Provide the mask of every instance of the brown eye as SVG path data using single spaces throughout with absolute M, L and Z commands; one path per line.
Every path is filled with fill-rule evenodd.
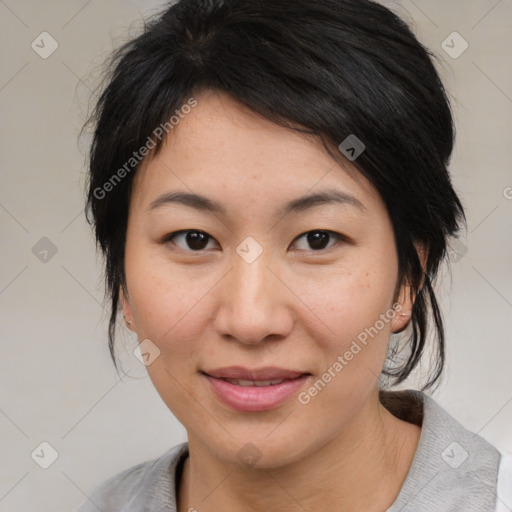
M 164 243 L 170 242 L 182 249 L 188 251 L 200 252 L 207 246 L 209 241 L 213 239 L 207 233 L 196 230 L 184 230 L 176 232 L 167 235 L 164 239 Z M 179 239 L 180 243 L 174 241 Z
M 164 237 L 163 243 L 171 243 L 181 249 L 188 252 L 200 252 L 207 248 L 209 241 L 215 240 L 209 235 L 203 231 L 195 230 L 182 230 L 170 234 Z M 295 240 L 306 239 L 306 246 L 299 247 L 300 250 L 308 250 L 317 252 L 328 249 L 334 245 L 337 240 L 345 240 L 343 236 L 334 232 L 326 230 L 314 230 L 304 233 Z
M 296 240 L 305 239 L 309 247 L 303 247 L 302 250 L 307 250 L 320 251 L 330 247 L 329 244 L 333 237 L 339 240 L 344 238 L 340 235 L 331 231 L 323 230 L 313 230 L 315 231 L 310 231 L 298 237 Z

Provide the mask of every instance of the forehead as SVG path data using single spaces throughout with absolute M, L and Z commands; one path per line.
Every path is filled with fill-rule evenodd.
M 153 159 L 145 161 L 135 176 L 134 188 L 138 201 L 144 203 L 145 208 L 164 192 L 177 190 L 216 198 L 220 201 L 244 204 L 288 203 L 293 199 L 324 190 L 335 189 L 353 197 L 369 209 L 383 206 L 377 191 L 353 166 L 334 160 L 317 137 L 278 125 L 252 111 L 244 105 L 226 94 L 216 91 L 203 91 L 196 95 L 197 105 L 187 114 L 182 116 L 178 123 L 166 138 L 159 154 Z

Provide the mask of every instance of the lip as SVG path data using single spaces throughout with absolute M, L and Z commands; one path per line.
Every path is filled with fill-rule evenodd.
M 294 379 L 309 372 L 307 372 L 294 370 L 272 366 L 251 369 L 240 366 L 231 366 L 222 368 L 205 371 L 203 373 L 218 379 L 227 378 L 249 380 L 266 380 L 289 379 Z
M 296 394 L 312 374 L 282 368 L 270 367 L 250 370 L 242 367 L 230 367 L 201 373 L 209 383 L 214 394 L 226 405 L 239 412 L 259 412 L 274 409 L 285 403 L 291 396 Z M 286 379 L 282 383 L 265 386 L 241 386 L 228 382 L 223 378 L 250 380 L 269 380 Z

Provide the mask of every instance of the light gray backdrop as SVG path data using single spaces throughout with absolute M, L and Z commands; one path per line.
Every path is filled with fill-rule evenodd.
M 143 365 L 130 353 L 136 341 L 128 331 L 120 343 L 124 369 L 131 377 L 118 378 L 107 353 L 106 313 L 102 307 L 103 287 L 92 236 L 83 216 L 85 156 L 88 139 L 76 140 L 85 117 L 88 97 L 97 80 L 96 66 L 129 34 L 137 35 L 140 21 L 163 2 L 138 0 L 78 0 L 37 2 L 33 0 L 0 0 L 0 36 L 3 51 L 0 73 L 1 141 L 0 208 L 1 251 L 0 288 L 1 341 L 0 374 L 0 512 L 71 511 L 96 484 L 124 468 L 157 456 L 186 439 L 185 432 L 157 395 Z M 512 0 L 406 0 L 386 3 L 411 23 L 417 36 L 442 59 L 441 73 L 453 99 L 459 135 L 451 169 L 456 187 L 467 209 L 469 231 L 453 249 L 453 271 L 437 289 L 447 325 L 448 362 L 445 383 L 434 396 L 454 417 L 504 451 L 512 452 L 512 358 L 511 354 L 512 316 L 512 174 L 511 170 L 512 70 L 510 65 Z M 403 388 L 415 386 L 413 379 Z

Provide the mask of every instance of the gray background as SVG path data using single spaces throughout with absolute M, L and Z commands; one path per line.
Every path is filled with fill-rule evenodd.
M 131 353 L 137 341 L 128 330 L 118 343 L 125 373 L 119 379 L 109 358 L 100 261 L 96 256 L 92 235 L 83 215 L 85 161 L 88 137 L 76 138 L 87 113 L 89 93 L 97 83 L 98 65 L 128 35 L 137 35 L 141 20 L 163 2 L 107 0 L 29 1 L 0 0 L 0 35 L 3 51 L 0 73 L 1 140 L 0 229 L 1 240 L 0 301 L 2 352 L 0 363 L 0 511 L 18 512 L 72 510 L 98 483 L 122 469 L 157 456 L 186 439 L 185 432 L 157 395 L 142 364 Z M 512 0 L 446 1 L 385 2 L 409 22 L 420 40 L 442 59 L 439 69 L 452 98 L 459 135 L 451 167 L 454 183 L 467 211 L 469 228 L 453 251 L 452 275 L 444 271 L 437 289 L 447 326 L 448 360 L 444 384 L 433 396 L 460 422 L 504 451 L 512 453 L 512 359 L 511 352 L 512 270 L 512 176 L 511 169 L 512 71 L 510 67 Z M 456 30 L 470 46 L 458 59 L 448 55 L 440 44 Z M 59 43 L 56 51 L 44 60 L 30 45 L 45 30 Z M 31 456 L 34 450 L 48 458 L 50 449 L 38 446 L 47 441 L 59 454 L 49 469 L 42 469 Z M 461 41 L 447 41 L 459 51 Z M 416 387 L 413 378 L 403 387 Z

